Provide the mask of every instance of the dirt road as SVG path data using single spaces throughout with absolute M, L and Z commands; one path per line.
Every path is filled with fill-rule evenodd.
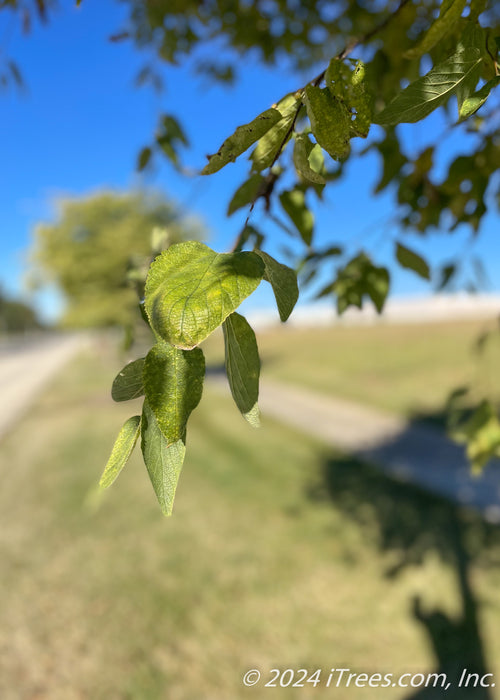
M 27 409 L 33 400 L 46 384 L 75 353 L 85 345 L 86 340 L 83 336 L 75 335 L 68 336 L 62 335 L 52 335 L 4 341 L 0 346 L 0 440 Z

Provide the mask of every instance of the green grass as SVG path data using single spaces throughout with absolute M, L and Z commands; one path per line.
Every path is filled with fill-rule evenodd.
M 311 329 L 283 328 L 260 333 L 258 339 L 263 365 L 263 376 L 291 382 L 324 393 L 344 397 L 410 416 L 418 415 L 431 416 L 441 413 L 450 392 L 459 385 L 474 385 L 473 399 L 484 394 L 497 400 L 500 394 L 500 382 L 497 368 L 498 340 L 492 338 L 481 355 L 476 350 L 477 339 L 483 331 L 494 326 L 491 321 L 419 325 L 377 325 L 365 327 L 338 327 Z
M 345 668 L 371 673 L 433 671 L 441 664 L 469 666 L 482 643 L 493 671 L 500 674 L 499 531 L 414 488 L 393 483 L 365 465 L 346 458 L 268 419 L 259 431 L 249 428 L 228 399 L 208 389 L 193 418 L 188 437 L 188 451 L 172 519 L 162 518 L 138 450 L 106 497 L 99 499 L 93 491 L 121 423 L 140 408 L 140 403 L 116 405 L 108 398 L 110 382 L 121 363 L 102 347 L 99 353 L 83 357 L 67 367 L 1 445 L 3 481 L 0 497 L 0 556 L 2 561 L 0 623 L 0 698 L 101 699 L 235 700 L 248 697 L 324 698 L 334 695 L 332 688 L 244 689 L 240 677 L 249 668 Z M 356 699 L 374 696 L 370 689 L 335 690 L 336 696 Z M 408 698 L 409 690 L 377 690 L 379 697 Z M 417 619 L 416 596 L 424 606 Z

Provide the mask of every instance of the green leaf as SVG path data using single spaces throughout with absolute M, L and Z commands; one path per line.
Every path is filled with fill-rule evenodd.
M 197 406 L 201 398 L 205 373 L 205 364 L 203 352 L 199 347 L 190 351 L 180 350 L 163 341 L 159 341 L 151 349 L 146 357 L 144 367 L 144 380 L 146 399 L 169 446 L 184 436 L 188 419 L 191 413 Z
M 265 178 L 258 174 L 253 175 L 238 188 L 234 194 L 229 204 L 227 214 L 229 216 L 237 210 L 255 201 L 262 187 L 265 182 Z
M 152 154 L 152 149 L 149 147 L 144 147 L 140 152 L 138 157 L 137 166 L 137 171 L 142 171 L 146 168 L 150 161 Z
M 139 358 L 125 366 L 118 374 L 113 381 L 111 393 L 113 400 L 117 402 L 132 400 L 141 396 L 144 394 L 143 374 L 144 362 L 144 358 Z
M 140 430 L 141 420 L 141 416 L 133 416 L 125 422 L 120 431 L 114 445 L 110 456 L 104 470 L 99 483 L 100 488 L 104 489 L 109 487 L 115 480 L 127 462 L 132 452 L 137 440 Z
M 291 128 L 301 105 L 301 100 L 297 98 L 293 93 L 285 96 L 276 106 L 281 116 L 281 118 L 260 140 L 250 157 L 252 161 L 252 171 L 259 172 L 271 166 L 279 155 L 281 150 L 291 135 Z
M 232 162 L 265 134 L 278 122 L 282 119 L 281 113 L 276 109 L 270 108 L 258 116 L 251 122 L 237 128 L 233 135 L 226 139 L 221 146 L 216 154 L 209 156 L 209 161 L 200 174 L 205 175 L 215 173 L 230 162 Z
M 426 261 L 419 255 L 397 242 L 396 253 L 396 257 L 401 266 L 405 268 L 410 269 L 423 278 L 429 280 L 430 278 L 430 270 Z
M 163 514 L 167 516 L 171 516 L 177 486 L 185 455 L 185 436 L 169 446 L 160 429 L 153 413 L 146 400 L 143 409 L 141 435 L 141 446 L 144 459 L 152 484 Z
M 374 122 L 383 125 L 392 125 L 400 123 L 414 123 L 424 118 L 435 109 L 445 103 L 447 99 L 465 85 L 475 85 L 479 77 L 482 60 L 481 51 L 477 48 L 467 48 L 456 53 L 450 58 L 432 69 L 429 73 L 410 84 L 407 88 L 397 95 L 385 109 L 374 117 Z
M 452 435 L 457 441 L 466 442 L 466 452 L 474 473 L 480 473 L 489 460 L 496 456 L 500 456 L 500 424 L 494 408 L 490 402 L 485 400 L 478 407 L 470 417 L 464 422 L 453 429 Z
M 337 310 L 340 315 L 350 306 L 362 308 L 364 296 L 369 296 L 380 314 L 382 310 L 389 291 L 390 276 L 386 268 L 375 266 L 366 254 L 361 253 L 350 261 L 338 274 L 334 284 L 322 290 L 321 296 L 332 291 L 337 295 Z
M 490 80 L 481 88 L 469 97 L 464 99 L 459 108 L 459 117 L 461 121 L 473 115 L 486 101 L 492 89 L 500 83 L 500 76 L 497 76 Z
M 293 156 L 294 164 L 297 171 L 303 178 L 317 184 L 325 184 L 326 182 L 325 178 L 318 172 L 313 169 L 309 158 L 312 150 L 316 148 L 321 151 L 320 147 L 317 144 L 313 145 L 307 134 L 300 134 L 296 136 Z
M 237 406 L 244 417 L 252 426 L 258 427 L 260 423 L 258 405 L 260 362 L 256 339 L 254 332 L 244 317 L 236 313 L 232 313 L 222 324 L 225 344 L 225 361 L 226 371 L 232 395 Z
M 286 191 L 281 194 L 279 198 L 283 208 L 296 227 L 306 245 L 311 245 L 314 223 L 314 217 L 312 213 L 307 207 L 305 203 L 305 196 L 303 190 L 295 189 L 291 191 Z
M 219 254 L 200 242 L 189 241 L 172 245 L 155 260 L 149 270 L 145 292 L 145 307 L 153 329 L 162 338 L 174 346 L 183 349 L 191 349 L 200 343 L 214 330 L 257 288 L 264 274 L 264 264 L 257 254 L 250 252 L 242 252 Z
M 305 102 L 312 131 L 319 145 L 327 151 L 331 157 L 337 160 L 346 158 L 350 151 L 350 138 L 351 116 L 344 103 L 334 97 L 328 88 L 323 89 L 309 84 L 305 89 Z
M 281 321 L 284 322 L 288 319 L 297 301 L 299 294 L 297 280 L 297 276 L 294 270 L 280 263 L 263 251 L 255 251 L 262 259 L 265 265 L 264 279 L 271 284 L 276 301 Z
M 456 272 L 456 264 L 450 264 L 445 266 L 441 270 L 441 278 L 437 288 L 438 292 L 439 291 L 443 290 L 448 284 Z
M 448 5 L 446 9 L 431 26 L 426 33 L 416 45 L 404 53 L 404 57 L 410 59 L 418 58 L 427 53 L 442 39 L 451 32 L 458 20 L 461 16 L 466 4 L 466 0 L 452 0 Z

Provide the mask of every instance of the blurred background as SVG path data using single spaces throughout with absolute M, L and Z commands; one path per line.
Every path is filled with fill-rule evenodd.
M 485 396 L 498 406 L 498 322 L 500 303 L 497 216 L 488 207 L 479 238 L 460 228 L 455 236 L 406 234 L 417 251 L 429 251 L 435 267 L 429 282 L 391 262 L 397 228 L 389 193 L 371 197 L 380 174 L 378 158 L 368 152 L 316 211 L 317 242 L 367 240 L 391 271 L 391 296 L 381 317 L 370 304 L 337 317 L 332 298 L 314 302 L 307 288 L 288 325 L 280 325 L 267 284 L 241 307 L 256 331 L 262 362 L 262 426 L 257 432 L 242 420 L 223 381 L 224 342 L 217 332 L 203 344 L 208 370 L 203 400 L 191 419 L 188 448 L 172 519 L 162 517 L 138 448 L 114 487 L 103 495 L 96 487 L 119 428 L 128 416 L 140 412 L 141 402 L 113 404 L 109 388 L 121 366 L 147 352 L 151 339 L 137 307 L 151 259 L 173 242 L 196 238 L 223 252 L 231 246 L 247 213 L 225 217 L 235 178 L 244 179 L 245 165 L 238 162 L 212 179 L 196 177 L 207 152 L 213 152 L 226 135 L 311 75 L 311 65 L 289 65 L 282 57 L 272 66 L 251 55 L 235 83 L 211 85 L 197 55 L 157 74 L 145 71 L 144 56 L 135 45 L 120 41 L 119 30 L 137 3 L 85 0 L 80 5 L 0 2 L 1 46 L 8 76 L 2 81 L 3 181 L 0 193 L 2 252 L 0 264 L 0 454 L 4 479 L 0 495 L 0 696 L 8 700 L 115 698 L 193 700 L 262 697 L 264 683 L 245 689 L 242 674 L 255 667 L 270 681 L 269 669 L 349 669 L 357 673 L 446 673 L 457 679 L 463 670 L 500 677 L 500 476 L 496 462 L 473 479 L 462 450 L 446 437 L 451 398 L 462 399 L 462 409 L 471 412 Z M 181 162 L 150 159 L 145 150 L 166 99 L 190 136 Z M 442 698 L 442 689 L 393 687 L 375 692 L 383 698 Z M 268 691 L 287 698 L 328 697 L 334 689 L 306 685 Z M 500 698 L 497 687 L 447 690 L 446 698 Z M 415 129 L 412 148 L 418 152 L 441 117 Z M 451 259 L 460 269 L 444 292 L 432 294 Z M 372 697 L 373 691 L 353 686 L 335 691 L 342 698 Z M 270 239 L 270 252 L 294 260 L 295 252 Z M 165 94 L 136 85 L 161 79 L 167 84 Z

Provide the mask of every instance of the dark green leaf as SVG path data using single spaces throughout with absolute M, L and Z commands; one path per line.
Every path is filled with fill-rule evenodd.
M 280 201 L 283 208 L 293 222 L 300 234 L 302 239 L 307 245 L 311 245 L 314 223 L 314 217 L 312 213 L 307 207 L 305 203 L 305 196 L 303 190 L 295 189 L 291 191 L 285 191 L 280 196 Z
M 180 350 L 163 341 L 159 341 L 149 352 L 145 359 L 144 370 L 144 380 L 146 399 L 169 446 L 184 437 L 188 419 L 191 413 L 196 407 L 201 399 L 205 370 L 205 363 L 203 353 L 199 347 L 190 351 Z
M 238 188 L 234 194 L 229 204 L 227 214 L 229 216 L 237 210 L 255 201 L 265 182 L 265 178 L 258 174 L 253 175 Z
M 450 264 L 451 265 L 444 266 L 441 271 L 441 278 L 440 282 L 438 286 L 438 291 L 440 291 L 446 287 L 451 279 L 455 275 L 456 269 L 456 265 Z
M 141 416 L 133 416 L 127 420 L 120 430 L 107 463 L 100 480 L 99 485 L 102 488 L 108 488 L 115 480 L 127 462 L 132 452 L 140 432 Z
M 264 279 L 271 284 L 276 301 L 281 321 L 285 322 L 290 315 L 297 301 L 299 293 L 297 281 L 297 276 L 294 270 L 280 263 L 263 251 L 258 250 L 257 253 L 262 259 L 265 265 Z
M 139 397 L 144 394 L 143 374 L 144 362 L 144 358 L 139 358 L 125 366 L 114 379 L 112 386 L 111 394 L 114 401 L 118 402 L 131 400 Z
M 190 241 L 172 245 L 157 258 L 150 267 L 145 289 L 145 306 L 153 329 L 162 338 L 176 347 L 183 349 L 191 349 L 200 343 L 214 330 L 257 288 L 264 274 L 264 263 L 254 252 L 243 252 L 219 254 L 202 243 Z
M 177 485 L 185 455 L 185 436 L 169 446 L 160 429 L 153 413 L 146 400 L 143 409 L 141 435 L 141 446 L 144 459 L 152 484 L 163 514 L 167 516 L 171 516 Z
M 477 48 L 467 48 L 456 53 L 446 61 L 433 68 L 429 73 L 410 84 L 407 88 L 397 95 L 387 107 L 374 118 L 374 123 L 386 125 L 417 122 L 425 117 L 438 107 L 444 104 L 452 94 L 465 85 L 475 85 L 479 77 L 482 60 L 481 51 Z
M 396 253 L 396 257 L 401 266 L 405 268 L 410 269 L 425 279 L 430 279 L 430 270 L 426 261 L 419 255 L 397 242 Z
M 149 163 L 152 155 L 152 151 L 150 147 L 144 147 L 140 152 L 138 157 L 137 168 L 139 171 L 143 171 Z
M 262 113 L 251 122 L 237 128 L 233 135 L 224 141 L 216 154 L 209 156 L 209 162 L 200 173 L 206 175 L 211 174 L 216 172 L 230 162 L 234 162 L 238 156 L 248 149 L 248 148 L 270 130 L 270 128 L 282 119 L 282 115 L 278 110 L 271 108 Z
M 233 399 L 244 417 L 254 428 L 260 425 L 258 403 L 260 362 L 256 339 L 254 332 L 244 317 L 236 313 L 231 313 L 222 325 L 223 329 L 225 345 L 225 362 L 227 375 Z

